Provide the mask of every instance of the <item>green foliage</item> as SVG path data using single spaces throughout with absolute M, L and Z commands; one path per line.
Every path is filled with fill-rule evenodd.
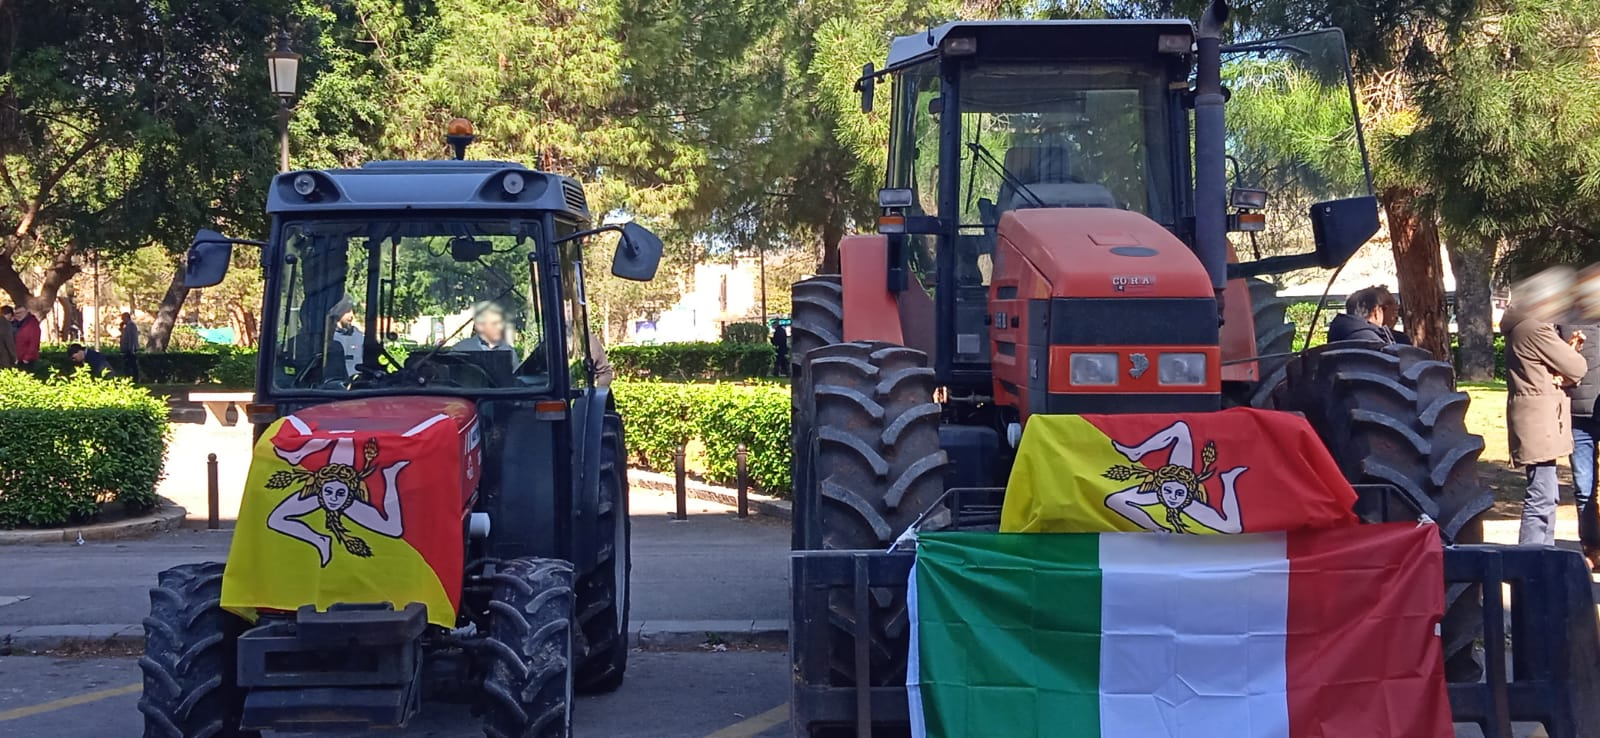
M 54 378 L 43 382 L 17 371 L 0 371 L 0 528 L 59 525 L 93 518 L 100 503 L 115 501 L 140 510 L 153 508 L 157 502 L 155 487 L 161 475 L 167 430 L 167 407 L 147 392 L 125 382 Z
M 775 349 L 768 343 L 695 342 L 652 345 L 630 345 L 610 347 L 607 356 L 619 377 L 642 378 L 671 381 L 740 379 L 768 376 L 775 362 Z
M 770 342 L 770 332 L 767 326 L 759 322 L 741 322 L 726 324 L 722 330 L 722 341 L 727 343 L 744 344 L 758 344 Z
M 213 345 L 206 350 L 182 351 L 138 354 L 141 383 L 158 384 L 187 384 L 204 385 L 213 384 L 232 389 L 248 389 L 254 386 L 257 352 L 252 349 L 240 349 L 229 346 Z M 64 345 L 51 345 L 42 348 L 36 374 L 41 379 L 52 374 L 73 375 L 76 368 L 67 357 Z M 120 353 L 107 349 L 104 353 L 115 375 L 127 376 L 123 359 Z
M 788 497 L 790 484 L 789 395 L 787 388 L 779 385 L 681 384 L 650 382 L 617 382 L 611 386 L 625 422 L 630 449 L 649 469 L 672 470 L 674 451 L 695 439 L 705 446 L 707 479 L 712 483 L 726 485 L 736 483 L 736 448 L 742 443 L 748 450 L 747 464 L 753 487 L 760 492 Z

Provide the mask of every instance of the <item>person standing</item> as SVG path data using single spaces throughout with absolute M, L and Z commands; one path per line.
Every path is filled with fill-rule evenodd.
M 786 376 L 789 362 L 789 336 L 780 321 L 774 321 L 771 342 L 775 349 L 775 362 L 773 372 L 775 376 Z
M 0 310 L 0 369 L 14 368 L 17 362 L 16 349 L 14 335 L 14 328 L 12 322 L 14 310 L 11 306 L 2 306 Z
M 1556 460 L 1574 452 L 1569 399 L 1560 387 L 1580 382 L 1587 373 L 1587 363 L 1577 348 L 1585 344 L 1586 338 L 1582 332 L 1574 333 L 1569 342 L 1564 342 L 1551 323 L 1538 319 L 1514 300 L 1502 316 L 1501 329 L 1506 338 L 1506 363 L 1508 383 L 1507 428 L 1512 462 L 1524 468 L 1527 481 L 1519 534 L 1519 544 L 1553 546 L 1558 492 Z
M 16 306 L 14 310 L 14 339 L 17 358 L 16 366 L 26 371 L 33 372 L 39 357 L 41 338 L 41 325 L 25 306 Z
M 137 358 L 139 334 L 130 312 L 124 312 L 121 316 L 120 341 L 120 349 L 123 359 L 125 374 L 134 382 L 139 382 L 139 374 Z
M 1595 505 L 1596 477 L 1596 446 L 1600 439 L 1600 420 L 1595 417 L 1596 400 L 1600 398 L 1600 342 L 1584 341 L 1576 346 L 1586 361 L 1587 371 L 1577 384 L 1565 389 L 1570 401 L 1574 447 L 1570 457 L 1578 519 L 1578 532 L 1584 555 L 1592 569 L 1600 569 L 1600 512 Z M 1570 341 L 1579 335 L 1600 337 L 1600 324 L 1588 325 L 1560 325 L 1556 331 L 1563 340 Z

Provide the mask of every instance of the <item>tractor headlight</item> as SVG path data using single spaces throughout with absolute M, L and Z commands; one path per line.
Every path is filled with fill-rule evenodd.
M 1069 366 L 1070 384 L 1080 386 L 1105 386 L 1118 384 L 1118 355 L 1113 353 L 1074 353 L 1070 355 Z
M 1158 373 L 1159 384 L 1170 386 L 1202 386 L 1206 384 L 1206 353 L 1164 353 L 1159 356 Z
M 316 191 L 316 183 L 314 177 L 308 173 L 301 173 L 294 178 L 293 183 L 293 188 L 296 193 L 303 197 L 309 197 Z

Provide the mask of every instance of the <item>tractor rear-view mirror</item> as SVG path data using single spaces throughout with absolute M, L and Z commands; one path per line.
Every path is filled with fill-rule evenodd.
M 1320 202 L 1312 205 L 1309 213 L 1312 226 L 1318 265 L 1324 268 L 1334 268 L 1343 264 L 1379 230 L 1377 199 L 1373 195 Z
M 457 262 L 473 262 L 482 257 L 490 255 L 493 251 L 492 243 L 488 241 L 480 241 L 468 238 L 452 238 L 450 244 L 452 259 Z
M 873 108 L 875 92 L 876 74 L 874 65 L 869 62 L 863 66 L 862 76 L 858 81 L 856 87 L 861 96 L 860 100 L 861 112 L 866 113 L 871 112 Z
M 663 243 L 660 238 L 643 226 L 631 222 L 624 225 L 621 230 L 621 236 L 613 259 L 612 274 L 617 277 L 634 281 L 649 281 L 655 276 L 664 250 Z
M 196 289 L 214 286 L 222 281 L 228 270 L 231 260 L 233 241 L 217 232 L 207 229 L 199 229 L 187 253 L 183 283 L 187 289 Z

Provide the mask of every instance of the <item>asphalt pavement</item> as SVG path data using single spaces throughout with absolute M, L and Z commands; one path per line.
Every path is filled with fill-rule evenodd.
M 626 683 L 613 694 L 578 698 L 574 708 L 574 735 L 582 737 L 631 738 L 776 738 L 787 735 L 787 656 L 780 652 L 647 652 L 632 653 Z M 36 738 L 123 738 L 141 735 L 142 721 L 138 708 L 140 672 L 134 659 L 73 659 L 38 657 L 0 657 L 0 735 Z M 381 733 L 316 734 L 316 738 L 352 738 L 385 734 L 399 738 L 482 738 L 480 722 L 463 705 L 429 704 L 408 729 Z

